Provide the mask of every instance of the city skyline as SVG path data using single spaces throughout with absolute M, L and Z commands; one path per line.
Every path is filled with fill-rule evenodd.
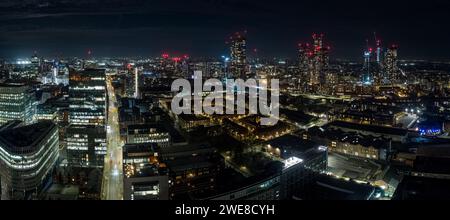
M 425 5 L 406 2 L 307 2 L 224 0 L 147 1 L 143 0 L 2 0 L 0 6 L 0 200 L 171 200 L 175 215 L 217 215 L 220 207 L 200 201 L 234 200 L 223 212 L 227 215 L 274 215 L 282 212 L 280 200 L 437 200 L 450 198 L 450 54 L 450 31 L 446 27 L 449 5 L 442 0 L 431 0 Z M 268 201 L 263 205 L 246 204 L 248 200 Z
M 225 43 L 227 36 L 237 30 L 248 30 L 248 50 L 258 49 L 258 56 L 269 58 L 273 57 L 288 58 L 296 57 L 296 45 L 306 40 L 314 32 L 326 34 L 331 46 L 330 58 L 337 59 L 364 60 L 360 50 L 365 48 L 366 39 L 372 39 L 375 31 L 386 48 L 391 44 L 399 44 L 404 59 L 450 60 L 450 56 L 445 51 L 450 50 L 450 44 L 445 41 L 450 37 L 450 33 L 445 26 L 445 21 L 448 17 L 449 4 L 444 1 L 434 1 L 423 8 L 420 4 L 401 1 L 394 3 L 382 0 L 372 4 L 367 4 L 350 1 L 335 3 L 327 1 L 320 4 L 287 1 L 278 4 L 268 1 L 216 1 L 195 0 L 165 3 L 161 1 L 146 2 L 137 0 L 133 1 L 110 0 L 106 1 L 67 1 L 57 4 L 52 1 L 43 0 L 39 1 L 9 1 L 0 5 L 1 16 L 0 57 L 13 58 L 27 57 L 35 51 L 46 57 L 74 56 L 83 57 L 90 49 L 95 57 L 114 56 L 155 56 L 166 51 L 188 53 L 195 57 L 219 57 L 227 51 Z M 40 1 L 40 5 L 32 4 Z

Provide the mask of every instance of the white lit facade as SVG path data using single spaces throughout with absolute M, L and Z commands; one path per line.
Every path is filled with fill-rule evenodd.
M 104 163 L 104 156 L 106 153 L 106 124 L 107 110 L 106 79 L 105 70 L 101 69 L 87 69 L 83 71 L 71 71 L 69 74 L 69 122 L 71 125 L 66 129 L 65 138 L 67 145 L 67 157 L 69 165 L 77 167 L 103 167 Z
M 2 193 L 2 199 L 27 199 L 30 195 L 38 193 L 42 188 L 45 182 L 49 180 L 53 168 L 57 161 L 59 152 L 59 139 L 57 126 L 52 121 L 43 121 L 30 125 L 25 126 L 18 121 L 13 121 L 0 128 L 0 174 Z
M 18 84 L 7 83 L 3 84 L 0 84 L 0 126 L 10 121 L 15 120 L 19 120 L 24 122 L 28 124 L 33 122 L 33 118 L 35 113 L 34 98 L 33 94 L 30 88 L 23 84 Z

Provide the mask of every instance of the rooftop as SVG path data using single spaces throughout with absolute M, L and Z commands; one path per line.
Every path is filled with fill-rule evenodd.
M 407 135 L 409 131 L 405 129 L 381 126 L 373 125 L 366 125 L 341 121 L 335 121 L 326 125 L 326 127 L 334 127 L 358 130 L 376 133 L 390 135 L 405 136 Z
M 450 196 L 450 179 L 442 179 L 421 177 L 409 176 L 405 176 L 401 182 L 398 186 L 393 196 L 393 200 L 433 200 L 440 199 L 447 200 Z
M 21 87 L 26 86 L 26 84 L 22 82 L 16 82 L 8 80 L 7 81 L 0 83 L 0 87 Z
M 266 142 L 270 146 L 279 148 L 282 150 L 293 150 L 297 152 L 302 153 L 311 149 L 318 146 L 315 142 L 309 140 L 305 140 L 299 137 L 291 135 L 285 135 Z
M 138 131 L 139 134 L 145 133 L 149 133 L 153 130 L 156 130 L 152 132 L 167 132 L 167 129 L 163 126 L 159 124 L 130 124 L 132 125 L 128 125 L 128 134 L 135 134 L 135 131 Z
M 48 120 L 44 120 L 30 125 L 22 125 L 20 121 L 12 121 L 4 125 L 0 129 L 0 141 L 4 147 L 8 150 L 15 152 L 24 150 L 24 148 L 30 148 L 35 147 L 36 144 L 42 141 L 42 139 L 56 126 L 53 122 Z
M 302 197 L 303 196 L 296 196 L 303 199 L 314 200 L 368 200 L 373 196 L 375 189 L 373 186 L 366 184 L 361 184 L 351 181 L 347 181 L 342 179 L 338 179 L 331 176 L 323 175 L 319 175 L 313 183 L 305 190 L 306 194 Z
M 124 156 L 124 158 L 128 156 L 133 158 L 133 154 L 138 154 L 142 155 L 143 154 L 154 155 L 154 153 L 156 153 L 159 148 L 158 148 L 156 143 L 147 143 L 143 144 L 125 144 L 122 149 Z
M 284 108 L 280 109 L 280 114 L 285 116 L 288 120 L 299 123 L 306 124 L 307 124 L 317 118 L 313 116 L 311 116 L 300 111 L 295 111 L 287 109 L 282 109 Z
M 325 130 L 316 128 L 312 128 L 308 130 L 309 134 L 334 141 L 338 141 L 340 142 L 353 144 L 357 144 L 361 145 L 365 147 L 384 148 L 388 147 L 390 144 L 390 140 L 382 137 L 376 137 L 369 135 L 363 135 L 356 132 L 345 132 L 338 129 L 332 128 L 328 128 Z

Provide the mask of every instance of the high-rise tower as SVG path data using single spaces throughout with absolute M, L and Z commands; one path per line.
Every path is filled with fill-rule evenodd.
M 308 86 L 315 89 L 319 88 L 323 88 L 326 84 L 326 70 L 328 69 L 329 59 L 329 47 L 324 45 L 323 40 L 324 34 L 313 34 L 313 44 L 305 43 L 307 44 L 299 44 L 299 66 L 301 78 L 306 81 Z
M 393 83 L 398 80 L 399 72 L 398 66 L 397 64 L 398 60 L 397 55 L 398 47 L 397 45 L 393 45 L 387 50 L 384 61 L 384 66 L 387 79 L 392 83 Z
M 368 39 L 367 41 L 367 47 L 363 54 L 364 58 L 364 62 L 362 78 L 361 80 L 364 85 L 372 85 L 373 81 L 374 81 L 373 76 L 372 70 L 371 69 L 371 65 L 373 50 L 369 45 Z
M 326 83 L 326 69 L 328 68 L 329 58 L 329 48 L 324 46 L 323 43 L 323 39 L 324 35 L 322 34 L 313 34 L 314 45 L 313 64 L 313 68 L 311 78 L 311 83 L 320 85 L 321 87 L 325 85 Z
M 83 71 L 70 71 L 69 100 L 70 102 L 69 117 L 70 126 L 66 129 L 65 138 L 67 145 L 67 157 L 70 166 L 81 167 L 102 167 L 104 163 L 104 156 L 106 153 L 106 115 L 107 104 L 106 99 L 107 95 L 106 90 L 106 79 L 105 70 L 101 69 L 87 69 Z
M 243 33 L 237 32 L 230 38 L 231 42 L 230 50 L 231 56 L 230 71 L 233 76 L 245 79 L 247 62 L 246 57 L 247 59 L 246 50 L 246 38 Z

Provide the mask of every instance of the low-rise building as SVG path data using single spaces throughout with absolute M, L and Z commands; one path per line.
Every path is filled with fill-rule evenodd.
M 123 146 L 123 170 L 124 174 L 123 181 L 123 194 L 124 200 L 169 200 L 169 179 L 167 167 L 161 160 L 155 143 L 146 143 L 144 144 L 127 144 Z
M 382 137 L 387 139 L 391 139 L 392 141 L 399 142 L 403 143 L 407 141 L 408 136 L 411 131 L 404 129 L 399 128 L 389 127 L 374 125 L 367 125 L 347 122 L 341 121 L 335 121 L 326 125 L 326 128 L 331 128 L 338 129 L 345 132 L 355 132 L 359 134 L 367 136 Z
M 385 161 L 389 159 L 390 154 L 391 150 L 391 140 L 383 137 L 376 137 L 368 135 L 364 135 L 354 132 L 345 132 L 341 130 L 330 127 L 325 129 L 321 128 L 315 128 L 309 129 L 307 136 L 312 140 L 316 141 L 325 145 L 329 147 L 329 151 L 356 157 L 367 158 L 365 159 L 381 160 Z

